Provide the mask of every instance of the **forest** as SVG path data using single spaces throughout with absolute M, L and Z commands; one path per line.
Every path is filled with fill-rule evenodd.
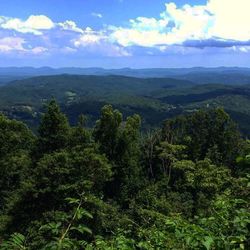
M 221 108 L 208 108 L 166 119 L 158 128 L 142 129 L 143 117 L 137 114 L 126 115 L 111 105 L 103 105 L 97 120 L 90 128 L 86 116 L 80 114 L 77 125 L 72 125 L 55 100 L 53 99 L 47 103 L 36 131 L 32 130 L 23 122 L 0 115 L 0 250 L 78 250 L 82 249 L 93 250 L 131 250 L 136 249 L 153 250 L 173 249 L 177 250 L 196 249 L 250 249 L 250 141 L 243 136 L 229 114 Z
M 125 117 L 133 115 L 135 113 L 140 115 L 142 119 L 142 129 L 146 130 L 159 127 L 163 120 L 175 117 L 182 114 L 188 114 L 196 111 L 200 109 L 206 109 L 222 107 L 232 118 L 238 124 L 240 132 L 245 136 L 249 136 L 250 132 L 250 76 L 238 73 L 232 76 L 232 74 L 224 71 L 219 75 L 214 70 L 210 74 L 206 73 L 201 74 L 196 69 L 189 77 L 183 76 L 184 79 L 171 75 L 171 78 L 158 77 L 154 78 L 143 78 L 113 75 L 97 76 L 99 75 L 66 75 L 68 74 L 30 77 L 21 80 L 11 81 L 0 87 L 0 112 L 10 118 L 20 120 L 26 123 L 31 129 L 36 130 L 40 120 L 41 115 L 44 111 L 44 105 L 52 98 L 56 98 L 62 110 L 67 116 L 71 125 L 77 124 L 77 117 L 83 113 L 88 117 L 87 127 L 93 127 L 100 114 L 101 108 L 107 104 L 111 104 L 115 109 L 119 109 Z M 248 85 L 244 80 L 249 80 Z

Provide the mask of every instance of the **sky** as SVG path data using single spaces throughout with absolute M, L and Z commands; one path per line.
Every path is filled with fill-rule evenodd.
M 121 68 L 125 67 L 138 68 L 172 68 L 201 66 L 206 67 L 229 66 L 250 67 L 250 0 L 110 0 L 0 0 L 0 67 L 13 66 L 29 66 L 40 67 L 44 66 L 59 67 L 90 67 Z

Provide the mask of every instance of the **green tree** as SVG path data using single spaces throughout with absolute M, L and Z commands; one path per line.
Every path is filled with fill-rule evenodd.
M 203 160 L 208 157 L 216 164 L 222 164 L 233 168 L 236 158 L 242 149 L 242 139 L 235 124 L 230 117 L 224 110 L 219 108 L 220 109 L 205 111 L 201 110 L 190 115 L 177 118 L 166 122 L 163 131 L 163 139 L 172 144 L 179 144 L 187 146 L 187 151 L 189 159 L 194 160 Z
M 31 164 L 30 153 L 34 146 L 35 138 L 31 131 L 27 127 L 26 125 L 20 122 L 14 120 L 10 120 L 0 114 L 0 208 L 3 208 L 5 205 L 5 199 L 14 191 L 19 187 L 20 183 L 26 174 L 27 169 L 29 168 Z
M 123 199 L 127 199 L 127 200 L 137 192 L 140 186 L 141 181 L 143 174 L 142 168 L 140 164 L 141 155 L 140 142 L 140 133 L 141 119 L 139 115 L 134 115 L 127 118 L 123 128 L 120 129 L 118 148 L 118 158 L 116 162 L 115 177 L 118 181 L 122 192 Z
M 68 121 L 65 115 L 61 112 L 59 107 L 55 100 L 51 100 L 48 105 L 46 113 L 42 116 L 42 118 L 38 131 L 38 154 L 50 153 L 64 148 L 66 147 L 68 142 L 70 129 L 69 126 Z
M 56 210 L 64 210 L 66 209 L 64 201 L 66 197 L 76 197 L 84 192 L 87 194 L 91 194 L 97 197 L 101 197 L 104 184 L 110 179 L 112 174 L 110 166 L 105 156 L 95 152 L 95 149 L 91 148 L 81 149 L 74 148 L 73 151 L 69 152 L 65 150 L 44 155 L 37 163 L 36 167 L 29 172 L 29 177 L 22 184 L 19 190 L 11 197 L 11 201 L 8 206 L 8 215 L 10 219 L 5 226 L 5 230 L 15 232 L 28 232 L 27 224 L 33 223 L 40 224 L 44 221 L 49 214 Z
M 90 130 L 89 130 L 85 127 L 85 123 L 87 118 L 85 116 L 81 115 L 79 118 L 79 120 L 77 126 L 70 129 L 69 144 L 67 145 L 71 148 L 77 146 L 87 147 L 93 142 L 92 140 L 92 136 Z
M 157 129 L 158 130 L 149 131 L 142 137 L 141 150 L 142 150 L 143 164 L 145 164 L 147 167 L 147 172 L 151 178 L 154 178 L 158 172 L 156 168 L 156 164 L 158 156 L 157 147 L 160 143 L 161 139 L 161 130 Z
M 103 107 L 101 111 L 101 115 L 100 119 L 96 122 L 96 125 L 94 131 L 94 137 L 96 141 L 100 144 L 100 148 L 102 152 L 106 154 L 106 155 L 111 161 L 115 159 L 116 158 L 116 154 L 117 146 L 119 135 L 119 129 L 122 122 L 122 115 L 118 110 L 114 110 L 112 106 L 111 105 L 107 105 Z
M 162 168 L 162 173 L 164 177 L 167 177 L 167 183 L 169 183 L 171 178 L 173 164 L 179 160 L 180 160 L 185 157 L 184 152 L 184 151 L 186 147 L 182 145 L 175 145 L 171 144 L 166 141 L 162 142 L 161 142 L 159 146 L 157 148 L 159 153 L 159 157 L 162 163 L 161 170 Z

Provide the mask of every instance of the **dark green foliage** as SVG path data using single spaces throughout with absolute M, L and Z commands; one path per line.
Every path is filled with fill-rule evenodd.
M 33 147 L 34 137 L 28 127 L 26 126 L 22 123 L 14 120 L 10 120 L 5 117 L 6 116 L 0 115 L 0 157 L 4 157 L 7 155 L 12 154 L 19 151 L 20 149 L 25 150 L 29 150 Z
M 114 175 L 114 179 L 109 185 L 108 195 L 125 196 L 121 200 L 125 200 L 139 188 L 140 182 L 141 168 L 139 163 L 140 159 L 139 137 L 139 133 L 141 122 L 140 116 L 136 115 L 128 117 L 124 122 L 121 113 L 117 110 L 113 110 L 112 105 L 106 105 L 101 112 L 101 118 L 97 121 L 94 132 L 95 139 L 100 145 L 101 152 L 105 153 L 109 160 L 112 162 Z
M 29 152 L 33 149 L 35 138 L 32 133 L 23 123 L 15 121 L 9 120 L 5 116 L 0 115 L 0 207 L 4 208 L 4 199 L 10 195 L 12 191 L 16 190 L 19 186 L 21 181 L 27 170 L 31 165 L 30 157 L 29 156 Z
M 106 154 L 107 157 L 111 160 L 115 158 L 116 157 L 119 134 L 119 128 L 122 122 L 122 114 L 117 110 L 113 110 L 113 108 L 111 105 L 107 105 L 102 108 L 100 120 L 97 121 L 94 133 L 95 140 L 100 144 L 100 148 L 102 152 Z
M 194 114 L 177 118 L 166 122 L 164 126 L 163 137 L 169 142 L 176 142 L 185 145 L 187 148 L 188 157 L 192 160 L 202 160 L 209 157 L 215 164 L 224 164 L 230 166 L 234 164 L 236 157 L 240 154 L 242 147 L 242 140 L 236 126 L 227 113 L 222 109 L 215 109 L 217 110 L 202 111 L 204 110 L 199 111 Z
M 50 153 L 57 150 L 64 148 L 67 145 L 69 137 L 69 125 L 66 116 L 60 112 L 60 109 L 58 105 L 55 100 L 53 100 L 48 104 L 47 109 L 47 111 L 42 117 L 41 123 L 38 130 L 39 135 L 38 138 L 38 149 L 39 153 Z
M 81 116 L 77 126 L 70 126 L 66 117 L 60 110 L 56 102 L 52 99 L 41 121 L 38 136 L 33 135 L 25 125 L 19 122 L 0 116 L 0 232 L 0 250 L 8 250 L 79 250 L 83 249 L 92 250 L 177 249 L 183 250 L 190 249 L 250 249 L 250 187 L 249 156 L 250 152 L 249 141 L 244 141 L 227 113 L 220 109 L 203 111 L 169 120 L 165 124 L 162 130 L 158 129 L 145 133 L 141 133 L 141 116 L 132 114 L 124 119 L 122 113 L 110 105 L 104 106 L 93 130 L 86 128 L 86 117 Z

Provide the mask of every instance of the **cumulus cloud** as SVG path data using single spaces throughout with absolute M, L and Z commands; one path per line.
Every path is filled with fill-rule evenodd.
M 0 39 L 0 52 L 9 52 L 14 50 L 17 51 L 23 51 L 25 50 L 23 46 L 25 43 L 25 42 L 23 38 L 15 37 L 5 37 Z
M 84 33 L 77 38 L 78 39 L 73 39 L 72 41 L 75 47 L 85 47 L 91 44 L 96 44 L 100 42 L 102 40 L 106 38 L 101 32 L 98 32 L 94 31 L 89 27 L 88 27 L 82 32 Z
M 36 16 L 33 15 L 24 20 L 18 18 L 0 17 L 0 36 L 4 37 L 0 42 L 0 53 L 12 53 L 13 51 L 28 55 L 57 54 L 73 54 L 78 52 L 84 54 L 98 55 L 111 57 L 126 56 L 130 56 L 130 53 L 120 45 L 115 42 L 114 43 L 109 39 L 110 31 L 105 30 L 105 29 L 97 31 L 94 30 L 89 27 L 79 27 L 73 20 L 68 20 L 56 23 L 44 15 Z
M 83 29 L 82 29 L 78 27 L 77 26 L 75 22 L 71 20 L 67 20 L 64 22 L 58 23 L 58 26 L 62 28 L 64 30 L 72 31 L 78 33 L 83 33 Z
M 148 47 L 167 45 L 184 45 L 186 44 L 201 47 L 198 41 L 207 41 L 203 44 L 206 46 L 215 46 L 219 43 L 219 47 L 224 42 L 229 45 L 233 42 L 246 42 L 250 40 L 250 17 L 249 13 L 250 5 L 250 0 L 209 0 L 206 5 L 196 5 L 192 6 L 187 4 L 178 8 L 174 2 L 166 3 L 165 7 L 165 11 L 161 13 L 159 19 L 153 18 L 139 17 L 133 20 L 130 20 L 130 27 L 115 27 L 112 36 L 113 39 L 123 46 L 132 46 L 136 45 Z M 197 41 L 197 43 L 189 42 L 187 41 Z M 214 42 L 211 40 L 218 41 L 218 43 Z
M 48 51 L 48 49 L 44 47 L 36 46 L 38 47 L 33 47 L 27 44 L 27 42 L 23 39 L 25 38 L 17 37 L 5 37 L 1 39 L 0 40 L 0 52 L 3 53 L 9 54 L 12 53 L 31 54 L 36 55 L 42 54 Z
M 130 54 L 126 49 L 121 46 L 114 44 L 110 41 L 109 36 L 103 31 L 95 31 L 88 27 L 84 30 L 84 32 L 78 38 L 74 39 L 71 41 L 74 46 L 82 51 L 83 49 L 88 53 L 93 54 L 97 54 L 102 56 L 115 57 L 120 57 L 125 56 L 123 57 L 131 56 L 131 52 Z
M 130 20 L 122 26 L 104 26 L 100 30 L 95 30 L 90 27 L 80 27 L 77 23 L 72 20 L 63 20 L 60 22 L 55 22 L 45 15 L 32 15 L 25 19 L 10 17 L 0 16 L 0 53 L 7 53 L 14 52 L 27 53 L 35 55 L 59 53 L 71 54 L 78 53 L 82 55 L 88 54 L 112 57 L 117 57 L 121 56 L 126 57 L 133 55 L 153 55 L 173 53 L 179 54 L 192 53 L 210 48 L 216 48 L 220 51 L 224 49 L 233 53 L 250 53 L 250 17 L 249 13 L 250 5 L 250 0 L 208 0 L 205 4 L 194 5 L 186 4 L 182 6 L 178 6 L 173 2 L 166 3 L 158 17 L 145 17 L 141 16 Z M 97 13 L 92 13 L 92 16 L 101 18 L 103 14 Z
M 206 8 L 212 13 L 213 17 L 213 24 L 208 31 L 211 36 L 220 37 L 226 39 L 232 39 L 241 41 L 245 41 L 250 39 L 250 17 L 249 13 L 250 5 L 250 0 L 210 0 L 207 5 Z
M 48 30 L 53 28 L 54 24 L 51 20 L 51 19 L 46 16 L 42 15 L 31 15 L 28 19 L 24 21 L 18 18 L 11 18 L 1 17 L 0 26 L 1 28 L 6 29 L 13 30 L 17 31 L 21 33 L 32 33 L 36 35 L 42 35 L 42 30 Z

